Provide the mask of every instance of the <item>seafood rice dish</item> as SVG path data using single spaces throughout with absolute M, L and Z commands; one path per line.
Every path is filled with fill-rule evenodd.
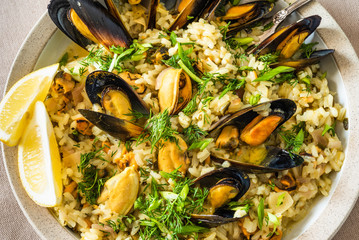
M 129 0 L 125 2 L 106 1 L 107 8 L 90 0 L 52 0 L 49 5 L 49 15 L 57 26 L 83 49 L 76 51 L 69 51 L 60 59 L 60 67 L 44 103 L 52 123 L 61 156 L 63 192 L 61 203 L 52 209 L 61 224 L 70 228 L 85 240 L 108 239 L 277 239 L 281 239 L 291 224 L 303 218 L 318 196 L 327 196 L 331 188 L 330 173 L 340 171 L 345 157 L 342 144 L 335 131 L 336 123 L 342 122 L 346 125 L 346 110 L 335 101 L 335 93 L 328 89 L 327 74 L 320 69 L 319 59 L 333 53 L 333 50 L 318 50 L 315 43 L 304 42 L 318 27 L 321 21 L 320 16 L 310 16 L 283 27 L 278 27 L 274 33 L 263 39 L 263 34 L 274 27 L 263 20 L 273 13 L 274 1 L 144 1 Z

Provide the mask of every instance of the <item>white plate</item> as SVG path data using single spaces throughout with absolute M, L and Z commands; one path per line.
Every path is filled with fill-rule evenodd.
M 347 217 L 355 203 L 359 193 L 359 178 L 357 172 L 359 168 L 357 157 L 359 153 L 359 101 L 357 100 L 359 92 L 359 85 L 357 81 L 359 74 L 359 61 L 348 39 L 335 21 L 319 3 L 313 2 L 299 11 L 304 16 L 319 14 L 323 19 L 318 32 L 321 38 L 316 33 L 311 40 L 320 42 L 319 48 L 327 47 L 336 49 L 335 60 L 328 58 L 322 61 L 323 69 L 327 71 L 331 90 L 337 92 L 336 100 L 346 107 L 349 120 L 349 131 L 339 131 L 339 135 L 343 141 L 346 151 L 346 158 L 342 169 L 339 173 L 331 175 L 333 182 L 332 188 L 328 197 L 317 198 L 311 210 L 305 218 L 291 227 L 285 236 L 286 240 L 295 238 L 303 240 L 326 239 L 333 237 Z M 57 62 L 71 41 L 60 32 L 56 28 L 48 16 L 44 14 L 27 37 L 15 59 L 6 86 L 7 90 L 20 78 L 35 69 Z M 21 208 L 27 218 L 41 238 L 50 240 L 57 239 L 77 239 L 72 231 L 61 226 L 48 209 L 37 206 L 27 195 L 22 187 L 17 168 L 17 149 L 2 145 L 2 152 L 5 166 L 12 189 Z

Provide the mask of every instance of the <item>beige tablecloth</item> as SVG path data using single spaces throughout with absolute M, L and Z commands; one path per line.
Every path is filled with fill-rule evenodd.
M 0 48 L 1 52 L 0 57 L 0 88 L 2 93 L 5 82 L 11 66 L 17 52 L 29 31 L 40 17 L 45 11 L 49 0 L 0 0 Z M 0 240 L 15 240 L 20 239 L 24 240 L 28 239 L 35 240 L 40 239 L 27 221 L 24 215 L 21 211 L 11 191 L 1 158 L 0 166 Z M 318 0 L 332 15 L 343 29 L 352 43 L 358 55 L 359 53 L 359 0 Z M 359 239 L 359 204 L 358 202 L 347 220 L 334 238 L 335 240 L 348 239 Z

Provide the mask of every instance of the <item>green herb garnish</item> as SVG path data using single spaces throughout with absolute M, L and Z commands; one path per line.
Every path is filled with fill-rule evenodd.
M 213 138 L 207 138 L 209 139 L 205 139 L 201 141 L 192 143 L 188 150 L 200 149 L 202 152 L 213 140 Z
M 163 240 L 169 237 L 165 235 L 171 234 L 172 239 L 179 239 L 181 234 L 192 235 L 199 232 L 207 231 L 206 228 L 194 225 L 191 221 L 191 214 L 198 213 L 203 211 L 203 204 L 208 194 L 208 188 L 201 189 L 193 186 L 193 180 L 184 177 L 179 173 L 178 169 L 171 173 L 161 172 L 160 173 L 165 179 L 171 179 L 174 184 L 173 191 L 164 191 L 162 185 L 158 184 L 153 177 L 147 194 L 144 193 L 139 196 L 135 203 L 135 209 L 146 215 L 149 218 L 145 220 L 140 220 L 140 231 L 139 229 L 140 238 L 145 239 L 158 239 Z
M 251 95 L 249 101 L 249 103 L 253 106 L 257 104 L 258 104 L 258 103 L 261 98 L 261 94 L 257 94 L 255 95 Z
M 277 75 L 282 73 L 286 73 L 295 71 L 295 68 L 284 66 L 280 66 L 276 68 L 271 70 L 270 71 L 265 73 L 261 76 L 254 80 L 254 82 L 267 81 L 273 81 L 273 78 Z
M 78 185 L 79 192 L 85 196 L 87 202 L 91 204 L 91 205 L 95 205 L 103 187 L 105 183 L 110 177 L 100 177 L 99 172 L 100 171 L 96 166 L 91 164 L 91 161 L 97 159 L 103 160 L 102 155 L 101 157 L 102 152 L 99 152 L 103 149 L 101 147 L 100 149 L 90 152 L 83 154 L 81 154 L 80 159 L 80 163 L 78 167 L 79 172 L 83 175 L 82 180 Z
M 269 235 L 269 236 L 273 235 L 276 231 L 276 229 L 280 224 L 278 217 L 273 214 L 272 214 L 268 212 L 267 215 L 266 220 L 272 223 L 273 223 L 274 227 L 273 225 L 273 229 L 272 231 Z
M 327 131 L 330 135 L 334 137 L 336 135 L 335 131 L 336 123 L 335 121 L 332 126 L 331 126 L 327 124 L 326 123 L 323 131 L 322 134 L 323 137 Z
M 196 125 L 191 124 L 187 129 L 186 127 L 183 131 L 183 134 L 188 145 L 190 146 L 194 143 L 199 141 L 201 139 L 205 137 L 208 133 L 205 131 L 201 129 Z
M 311 43 L 307 44 L 303 43 L 300 48 L 303 52 L 306 58 L 310 58 L 314 51 L 315 51 L 317 50 L 312 48 L 318 44 L 320 43 L 316 42 L 313 42 L 315 43 Z
M 262 229 L 264 217 L 264 198 L 261 198 L 260 202 L 259 203 L 257 211 L 258 219 L 258 225 L 259 229 Z
M 174 136 L 179 133 L 175 130 L 171 128 L 171 120 L 170 122 L 171 117 L 169 114 L 167 109 L 161 113 L 152 116 L 152 113 L 145 127 L 146 131 L 143 132 L 137 139 L 137 145 L 147 141 L 149 141 L 151 145 L 151 150 L 152 152 L 155 147 L 159 149 L 160 149 L 165 141 L 177 142 L 178 141 L 176 137 Z
M 60 67 L 59 65 L 60 69 L 61 67 L 66 65 L 68 61 L 69 56 L 67 52 L 61 57 L 61 58 L 59 62 Z
M 278 207 L 282 205 L 285 197 L 285 193 L 284 193 L 280 195 L 277 200 L 276 206 Z

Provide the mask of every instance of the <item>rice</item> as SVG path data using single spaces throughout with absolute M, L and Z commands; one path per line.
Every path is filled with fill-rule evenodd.
M 316 130 L 332 125 L 336 121 L 344 121 L 346 110 L 335 101 L 335 94 L 329 90 L 327 80 L 323 75 L 318 64 L 308 67 L 296 74 L 297 79 L 311 78 L 312 89 L 308 93 L 306 84 L 299 81 L 295 86 L 287 82 L 280 84 L 269 82 L 253 82 L 257 78 L 256 73 L 265 69 L 265 64 L 251 55 L 239 61 L 233 55 L 245 53 L 243 49 L 230 50 L 222 39 L 221 25 L 201 19 L 188 25 L 187 29 L 180 29 L 175 32 L 179 43 L 195 42 L 190 58 L 201 59 L 203 72 L 224 74 L 231 79 L 244 79 L 245 86 L 242 100 L 233 90 L 221 96 L 222 83 L 209 82 L 205 90 L 212 98 L 208 105 L 197 99 L 198 109 L 191 114 L 186 114 L 182 111 L 171 119 L 171 127 L 176 130 L 188 128 L 192 124 L 206 131 L 224 115 L 249 107 L 251 97 L 260 94 L 259 104 L 281 98 L 292 99 L 297 105 L 297 110 L 293 117 L 283 125 L 283 129 L 291 129 L 292 125 L 305 122 L 305 129 L 309 135 L 300 149 L 305 153 L 302 167 L 276 173 L 275 177 L 279 179 L 290 173 L 296 178 L 297 189 L 289 192 L 276 192 L 268 182 L 275 174 L 249 174 L 251 185 L 249 190 L 240 200 L 250 199 L 252 204 L 247 215 L 236 222 L 225 224 L 211 229 L 207 232 L 199 235 L 199 239 L 244 239 L 247 235 L 254 239 L 269 239 L 274 228 L 284 233 L 290 224 L 303 218 L 316 197 L 321 195 L 328 196 L 332 182 L 329 176 L 331 172 L 339 171 L 345 158 L 341 142 L 337 135 L 333 136 L 327 132 L 323 136 L 329 143 L 321 149 L 313 140 Z M 100 105 L 92 105 L 84 91 L 84 83 L 89 73 L 101 67 L 95 63 L 85 67 L 87 71 L 83 76 L 73 73 L 80 71 L 82 57 L 62 67 L 63 71 L 71 74 L 77 82 L 75 87 L 80 87 L 82 101 L 74 104 L 66 94 L 59 94 L 52 89 L 45 103 L 48 109 L 62 157 L 63 168 L 62 177 L 65 188 L 73 182 L 80 184 L 84 177 L 78 169 L 81 155 L 92 151 L 95 138 L 98 143 L 106 143 L 102 147 L 109 150 L 103 153 L 101 158 L 90 163 L 101 172 L 120 172 L 119 163 L 131 155 L 139 167 L 149 170 L 149 178 L 141 178 L 140 193 L 146 190 L 146 186 L 154 179 L 170 191 L 172 183 L 168 184 L 167 180 L 152 167 L 157 162 L 157 155 L 148 142 L 138 144 L 131 142 L 129 146 L 96 127 L 92 127 L 90 136 L 81 136 L 79 141 L 74 134 L 79 119 L 84 119 L 77 109 L 90 109 L 100 112 L 104 111 Z M 90 205 L 77 189 L 71 192 L 64 191 L 62 204 L 54 209 L 61 224 L 69 227 L 80 233 L 82 239 L 92 240 L 99 239 L 137 239 L 140 228 L 140 221 L 149 217 L 133 208 L 129 214 L 134 218 L 120 231 L 111 230 L 108 225 L 109 221 L 116 222 L 124 217 L 112 212 L 107 203 Z M 128 28 L 143 43 L 160 44 L 166 46 L 171 57 L 178 52 L 178 45 L 172 46 L 168 39 L 159 37 L 163 32 L 155 29 L 143 31 L 145 25 L 144 10 L 139 7 L 126 4 L 119 7 L 124 13 L 123 20 Z M 160 107 L 155 88 L 157 76 L 167 67 L 161 63 L 151 64 L 143 60 L 136 62 L 125 62 L 125 68 L 133 69 L 142 76 L 135 83 L 146 85 L 146 92 L 141 96 L 154 114 L 160 113 Z M 225 150 L 216 148 L 215 142 L 211 142 L 201 151 L 189 151 L 190 162 L 187 173 L 190 178 L 198 177 L 219 167 L 228 167 L 232 164 L 226 160 L 220 165 L 208 160 L 212 153 L 227 159 L 232 154 Z M 265 214 L 277 216 L 278 224 L 268 221 L 259 230 L 257 210 L 262 198 L 264 200 Z M 158 25 L 167 29 L 174 18 L 161 6 L 157 14 Z M 276 131 L 269 139 L 267 143 L 285 148 L 286 144 Z M 239 37 L 252 37 L 257 40 L 263 27 L 255 27 L 250 35 L 244 31 L 239 33 Z M 268 116 L 269 103 L 256 110 L 260 115 Z M 254 70 L 240 72 L 238 67 L 248 66 Z M 282 205 L 278 206 L 277 202 L 281 194 L 285 194 Z M 58 106 L 51 105 L 54 99 Z

